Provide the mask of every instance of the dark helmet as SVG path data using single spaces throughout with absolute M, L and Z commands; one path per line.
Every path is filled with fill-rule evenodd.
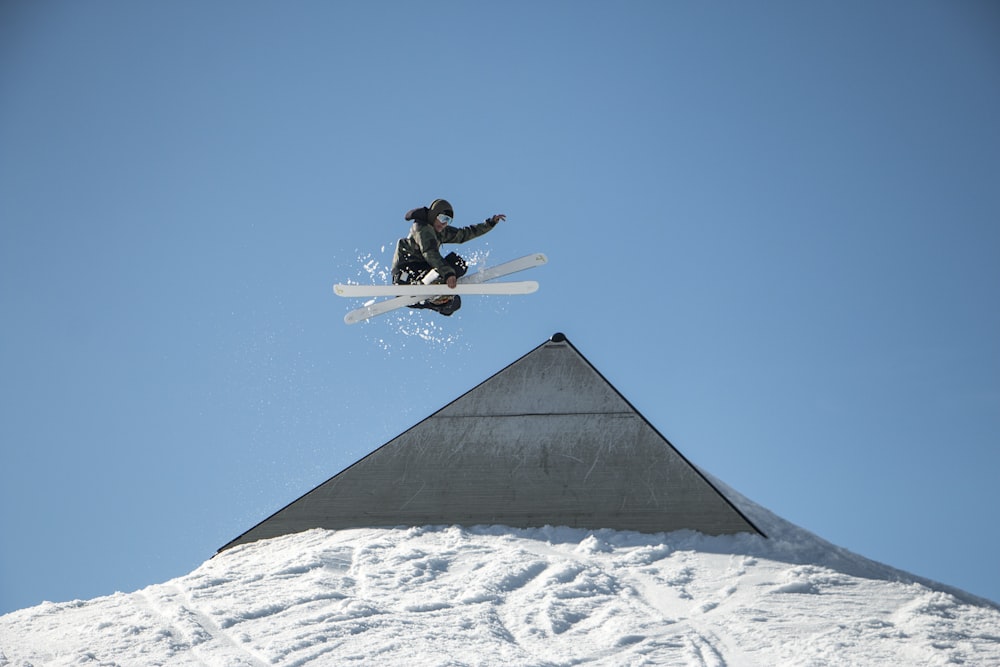
M 435 199 L 428 208 L 429 214 L 428 219 L 432 221 L 436 219 L 439 214 L 444 214 L 450 217 L 454 218 L 454 213 L 452 205 L 446 199 Z

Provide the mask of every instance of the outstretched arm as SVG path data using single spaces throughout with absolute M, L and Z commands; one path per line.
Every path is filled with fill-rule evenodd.
M 496 214 L 476 225 L 460 228 L 446 228 L 443 233 L 446 235 L 445 242 L 454 243 L 462 243 L 482 235 L 490 231 L 500 222 L 506 219 L 505 214 Z M 455 288 L 457 285 L 457 277 L 454 275 L 447 275 L 445 282 L 449 288 Z
M 506 219 L 505 214 L 498 214 L 488 218 L 481 223 L 465 227 L 446 227 L 442 233 L 442 241 L 445 243 L 463 243 L 483 235 L 490 231 L 501 221 Z

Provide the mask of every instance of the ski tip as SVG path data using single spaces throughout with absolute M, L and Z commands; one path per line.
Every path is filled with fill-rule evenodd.
M 548 260 L 547 256 L 543 253 L 537 253 L 535 256 L 535 260 L 540 264 L 544 264 L 548 262 Z

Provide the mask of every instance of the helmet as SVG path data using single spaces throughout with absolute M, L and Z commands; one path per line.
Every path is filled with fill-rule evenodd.
M 429 212 L 428 219 L 434 221 L 439 214 L 444 214 L 454 218 L 454 213 L 452 205 L 446 199 L 435 199 L 428 208 Z

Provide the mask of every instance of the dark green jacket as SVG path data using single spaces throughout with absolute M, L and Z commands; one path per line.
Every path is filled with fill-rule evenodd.
M 459 228 L 447 226 L 438 234 L 431 223 L 417 221 L 412 225 L 408 236 L 398 241 L 392 264 L 393 272 L 399 267 L 414 261 L 423 261 L 435 269 L 444 280 L 455 274 L 455 270 L 445 262 L 440 251 L 440 245 L 447 243 L 463 243 L 483 235 L 492 230 L 496 225 L 488 219 L 486 221 L 473 225 Z

